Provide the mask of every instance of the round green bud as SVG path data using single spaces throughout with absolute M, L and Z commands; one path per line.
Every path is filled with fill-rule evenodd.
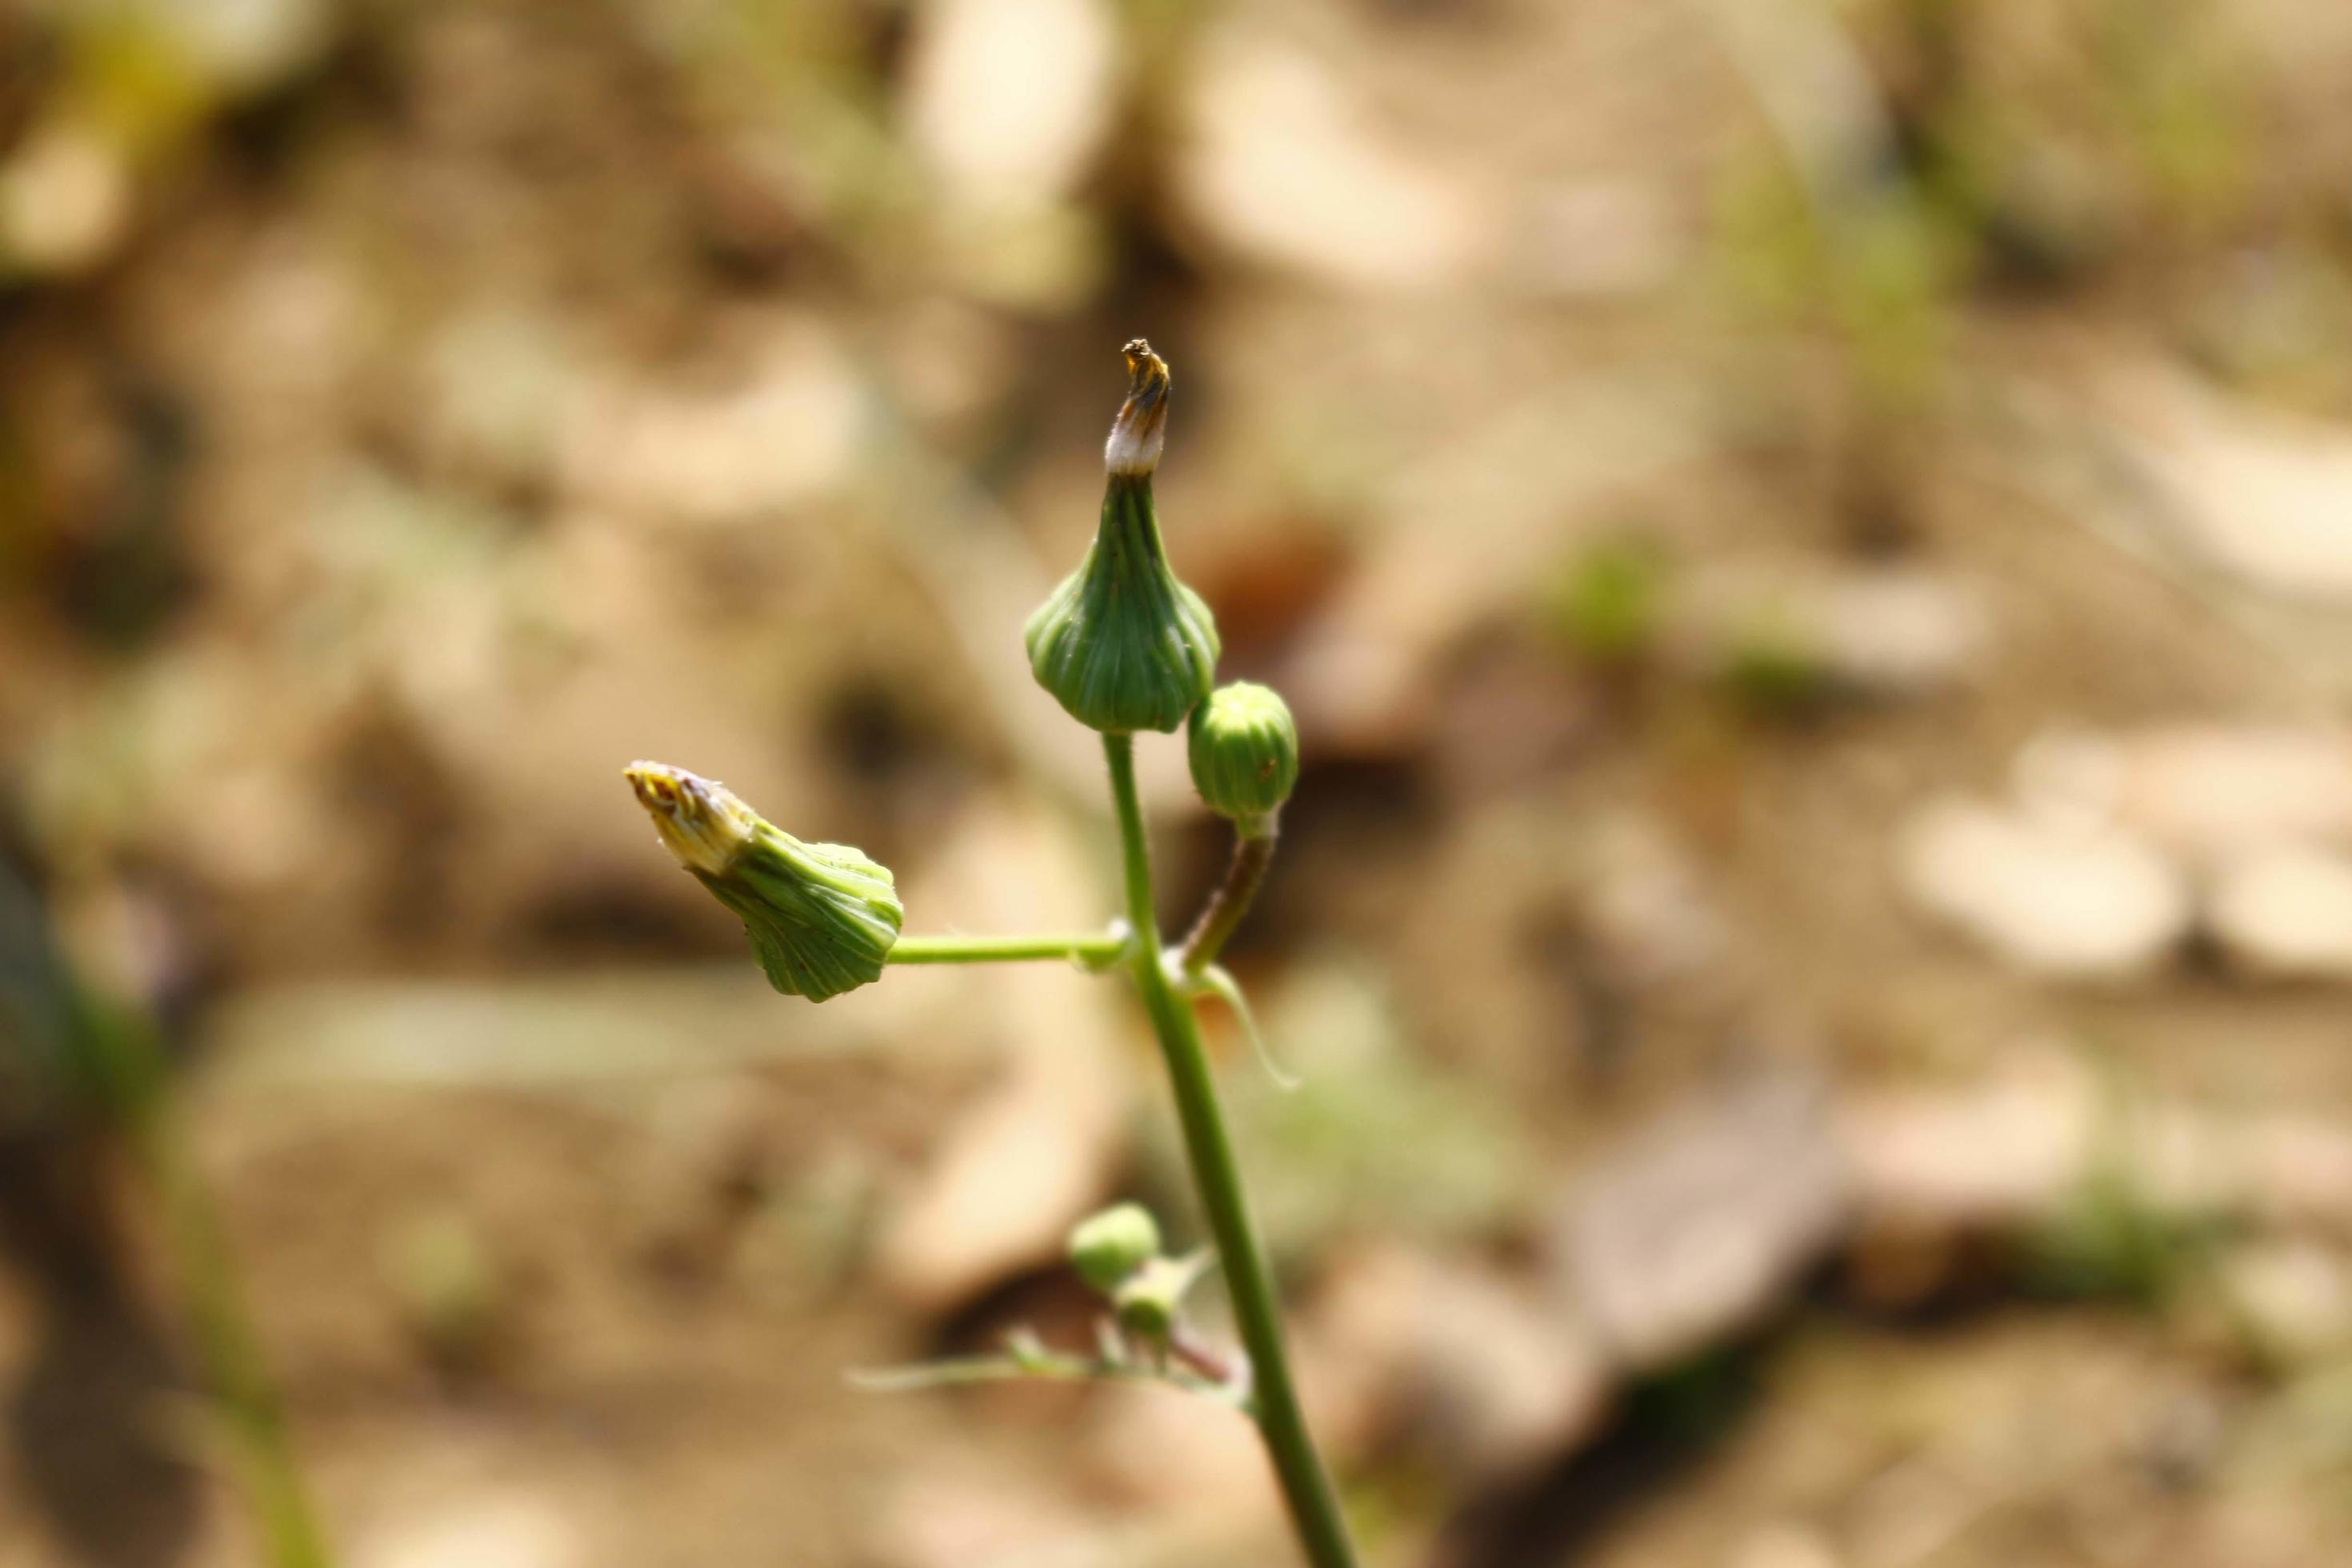
M 892 872 L 852 847 L 800 841 L 767 822 L 720 784 L 666 764 L 639 761 L 625 772 L 663 842 L 687 869 L 743 921 L 756 957 L 775 990 L 819 1002 L 877 979 L 904 921 Z
M 1158 1226 L 1149 1211 L 1130 1202 L 1106 1209 L 1079 1223 L 1069 1235 L 1068 1254 L 1073 1267 L 1088 1286 L 1107 1295 L 1115 1292 L 1120 1283 L 1160 1255 L 1162 1244 Z
M 1213 812 L 1250 826 L 1276 812 L 1291 794 L 1298 775 L 1298 742 L 1294 720 L 1281 697 L 1267 686 L 1240 681 L 1216 689 L 1190 717 L 1187 756 L 1198 794 Z
M 1211 690 L 1221 646 L 1213 616 L 1201 597 L 1176 577 L 1167 559 L 1156 516 L 1150 479 L 1160 455 L 1170 382 L 1167 365 L 1139 338 L 1124 347 L 1131 383 L 1106 447 L 1107 485 L 1097 534 L 1078 569 L 1058 585 L 1024 626 L 1024 643 L 1035 679 L 1079 722 L 1103 732 L 1173 731 Z
M 1173 1333 L 1181 1317 L 1183 1299 L 1202 1271 L 1198 1261 L 1155 1258 L 1126 1279 L 1112 1294 L 1113 1313 L 1123 1329 L 1147 1341 L 1164 1342 Z

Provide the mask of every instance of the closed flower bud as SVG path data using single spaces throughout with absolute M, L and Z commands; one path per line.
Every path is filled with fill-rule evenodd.
M 1183 1299 L 1205 1269 L 1205 1258 L 1197 1257 L 1182 1259 L 1154 1258 L 1119 1284 L 1112 1295 L 1113 1312 L 1122 1328 L 1144 1340 L 1163 1342 L 1174 1332 L 1181 1318 Z
M 1127 1279 L 1160 1254 L 1161 1239 L 1156 1222 L 1147 1209 L 1132 1203 L 1120 1205 L 1094 1215 L 1076 1226 L 1069 1237 L 1068 1252 L 1072 1266 L 1089 1287 L 1108 1296 Z
M 1245 837 L 1255 835 L 1292 794 L 1298 775 L 1298 742 L 1294 720 L 1281 697 L 1268 686 L 1239 681 L 1216 689 L 1192 715 L 1188 737 L 1188 760 L 1197 791 L 1212 811 L 1239 823 Z
M 1178 580 L 1168 562 L 1156 517 L 1150 480 L 1160 452 L 1170 381 L 1167 366 L 1139 338 L 1125 346 L 1131 384 L 1106 447 L 1107 487 L 1097 534 L 1079 569 L 1061 584 L 1026 624 L 1024 639 L 1036 679 L 1081 723 L 1105 732 L 1173 731 L 1210 692 L 1221 648 L 1213 616 L 1198 595 Z
M 667 848 L 726 906 L 741 919 L 761 967 L 778 992 L 820 1001 L 877 979 L 904 920 L 892 873 L 852 847 L 802 842 L 768 823 L 719 783 L 666 764 L 639 761 L 625 772 Z

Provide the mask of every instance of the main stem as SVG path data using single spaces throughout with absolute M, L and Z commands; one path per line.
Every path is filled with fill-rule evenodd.
M 1354 1568 L 1355 1559 L 1334 1490 L 1311 1438 L 1291 1375 L 1271 1272 L 1258 1241 L 1193 1011 L 1171 983 L 1155 920 L 1148 845 L 1134 771 L 1132 735 L 1107 732 L 1104 743 L 1120 833 L 1128 917 L 1136 940 L 1130 964 L 1170 1074 L 1195 1185 L 1218 1251 L 1239 1332 L 1250 1359 L 1253 1377 L 1251 1410 L 1273 1462 L 1297 1534 L 1314 1568 Z

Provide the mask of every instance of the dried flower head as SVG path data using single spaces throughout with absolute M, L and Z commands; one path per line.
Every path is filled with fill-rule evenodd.
M 1117 416 L 1105 447 L 1106 473 L 1114 476 L 1146 478 L 1155 472 L 1162 449 L 1171 378 L 1167 365 L 1143 338 L 1132 339 L 1121 348 L 1130 377 L 1129 392 Z

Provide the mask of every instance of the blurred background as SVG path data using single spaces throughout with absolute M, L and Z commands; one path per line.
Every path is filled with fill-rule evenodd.
M 1019 623 L 1090 538 L 1125 338 L 1148 334 L 1176 377 L 1160 503 L 1175 563 L 1218 613 L 1226 668 L 1288 695 L 1307 753 L 1268 895 L 1231 953 L 1297 1092 L 1211 1019 L 1315 1410 L 1372 1563 L 1458 1567 L 1917 1568 L 2336 1564 L 2352 1553 L 2352 6 L 2332 0 L 19 0 L 0 16 L 0 1563 L 200 1568 L 262 1561 L 190 1405 L 201 1363 L 152 1171 L 63 997 L 113 996 L 157 1021 L 186 1159 L 212 1191 L 328 1533 L 358 1568 L 1239 1566 L 1291 1560 L 1259 1453 L 1228 1413 L 1151 1389 L 856 1394 L 842 1371 L 989 1346 L 1016 1322 L 1083 1344 L 1091 1309 L 1056 1261 L 1072 1219 L 1131 1194 L 1197 1237 L 1151 1046 L 1120 990 L 1057 967 L 909 972 L 820 1009 L 768 992 L 730 920 L 660 851 L 618 772 L 641 755 L 719 775 L 780 824 L 896 867 L 914 931 L 1090 926 L 1116 905 L 1097 748 L 1028 679 Z M 1166 741 L 1144 745 L 1168 922 L 1187 920 L 1225 853 Z

